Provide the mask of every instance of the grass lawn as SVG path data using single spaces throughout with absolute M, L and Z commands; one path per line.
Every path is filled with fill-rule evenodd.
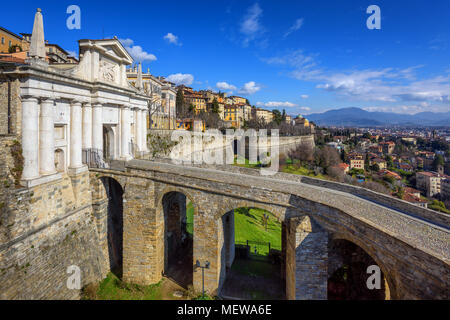
M 281 248 L 281 223 L 269 212 L 262 209 L 252 208 L 249 209 L 245 208 L 240 208 L 235 210 L 235 239 L 236 243 L 246 243 L 247 240 L 252 241 L 270 242 L 272 248 L 280 250 Z M 187 205 L 187 214 L 188 232 L 192 232 L 193 218 L 194 209 L 193 205 L 190 201 Z M 268 245 L 264 246 L 257 246 L 259 254 L 266 255 L 268 252 Z M 265 214 L 269 216 L 267 231 L 265 229 L 263 222 L 263 215 Z M 252 251 L 254 250 L 254 246 L 252 246 Z
M 281 223 L 269 212 L 262 209 L 252 208 L 240 208 L 235 210 L 235 239 L 236 243 L 245 243 L 247 240 L 252 241 L 270 242 L 272 248 L 281 250 Z M 257 246 L 258 252 L 259 254 L 266 255 L 269 251 L 268 246 Z M 267 232 L 263 223 L 263 215 L 265 214 L 269 216 L 267 230 Z M 254 244 L 251 249 L 252 253 L 254 249 Z
M 322 174 L 315 175 L 314 171 L 313 171 L 306 168 L 302 166 L 298 167 L 293 165 L 294 163 L 290 158 L 286 159 L 286 165 L 282 166 L 280 166 L 281 170 L 279 171 L 281 172 L 306 176 L 312 177 L 320 179 L 328 180 L 326 176 Z M 249 164 L 249 160 L 245 158 L 245 164 L 238 164 L 237 162 L 237 158 L 235 158 L 234 166 L 235 165 L 236 166 L 254 169 L 256 169 L 260 168 L 260 161 L 256 164 Z
M 259 161 L 255 164 L 250 164 L 250 163 L 249 159 L 244 158 L 240 156 L 236 156 L 234 161 L 234 165 L 247 168 L 260 168 L 261 163 Z M 246 164 L 238 164 L 238 157 L 240 160 L 244 159 L 245 163 Z
M 98 286 L 86 289 L 84 296 L 84 299 L 95 300 L 161 300 L 162 297 L 161 290 L 162 281 L 157 284 L 146 286 L 135 285 L 122 282 L 117 276 L 110 272 L 104 280 L 102 280 Z
M 192 203 L 192 202 L 188 201 L 190 202 L 186 205 L 186 216 L 187 228 L 186 226 L 187 232 L 191 235 L 193 235 L 193 223 L 194 207 Z
M 304 167 L 299 167 L 295 166 L 288 164 L 290 165 L 287 165 L 282 168 L 282 172 L 291 174 L 295 174 L 300 175 L 312 177 L 320 179 L 324 179 L 327 180 L 327 177 L 321 174 L 316 175 L 314 172 Z

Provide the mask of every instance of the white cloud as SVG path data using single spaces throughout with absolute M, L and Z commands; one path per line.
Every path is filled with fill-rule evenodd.
M 128 47 L 134 44 L 134 41 L 132 39 L 126 38 L 128 39 L 119 39 L 119 40 L 122 44 L 124 47 Z
M 250 81 L 250 82 L 245 83 L 243 87 L 238 91 L 241 94 L 246 95 L 250 95 L 255 93 L 261 89 L 261 87 L 257 85 L 254 81 Z
M 285 55 L 262 59 L 266 64 L 282 66 L 287 68 L 289 75 L 299 80 L 316 83 L 316 88 L 325 90 L 353 102 L 383 102 L 389 104 L 404 104 L 409 105 L 409 102 L 416 102 L 419 107 L 421 102 L 428 102 L 428 108 L 434 107 L 442 110 L 449 109 L 450 101 L 450 74 L 421 80 L 417 80 L 416 70 L 423 67 L 423 65 L 414 66 L 406 68 L 389 68 L 334 71 L 327 70 L 319 65 L 315 58 L 317 56 L 304 54 L 302 50 L 298 50 Z M 405 110 L 401 105 L 399 110 Z
M 78 58 L 78 54 L 74 51 L 67 50 L 67 52 L 69 55 L 70 56 L 77 58 Z
M 217 82 L 216 85 L 217 88 L 221 90 L 228 91 L 233 91 L 237 89 L 236 86 L 229 84 L 226 82 Z
M 245 16 L 240 26 L 240 32 L 244 35 L 244 39 L 243 44 L 246 46 L 249 42 L 253 40 L 257 37 L 264 32 L 264 28 L 262 26 L 260 22 L 261 17 L 263 12 L 258 3 L 255 3 L 253 6 L 249 7 Z
M 271 108 L 278 108 L 287 107 L 289 108 L 294 107 L 298 107 L 298 105 L 287 101 L 283 102 L 274 101 L 270 101 L 265 103 L 261 102 L 257 102 L 257 104 L 255 105 Z
M 291 34 L 292 33 L 300 29 L 303 25 L 304 19 L 302 18 L 298 18 L 294 23 L 284 35 L 283 37 L 285 38 Z
M 304 99 L 308 99 L 309 97 L 309 95 L 304 94 L 300 96 L 302 97 L 300 98 Z
M 119 40 L 128 52 L 132 57 L 135 60 L 139 62 L 148 61 L 153 61 L 157 60 L 156 56 L 147 52 L 143 50 L 141 46 L 135 45 L 134 46 L 134 42 L 132 39 L 126 38 L 128 39 L 119 39 Z
M 176 36 L 170 32 L 166 34 L 163 38 L 169 42 L 170 43 L 180 46 L 183 45 L 179 42 L 178 41 L 178 36 Z
M 178 73 L 177 74 L 173 74 L 169 75 L 166 79 L 170 82 L 177 84 L 175 85 L 180 85 L 182 84 L 187 85 L 191 85 L 192 84 L 194 80 L 194 76 L 190 74 L 186 74 Z

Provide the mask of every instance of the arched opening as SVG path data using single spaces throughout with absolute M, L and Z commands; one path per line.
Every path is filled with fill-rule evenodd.
M 55 151 L 54 159 L 55 163 L 55 169 L 59 172 L 64 172 L 65 170 L 65 162 L 64 151 L 60 149 L 58 149 L 56 150 Z
M 244 136 L 239 139 L 235 138 L 232 143 L 233 152 L 236 162 L 238 158 L 244 158 L 245 163 L 248 164 L 250 159 L 250 149 L 252 148 L 256 148 L 254 151 L 256 155 L 256 160 L 259 161 L 259 157 L 257 153 L 257 149 L 257 145 L 251 145 L 249 136 Z M 242 150 L 240 149 L 243 148 Z
M 122 277 L 123 257 L 123 190 L 120 184 L 115 179 L 108 177 L 102 177 L 101 180 L 105 188 L 106 194 L 108 199 L 106 223 L 108 247 L 108 251 L 110 270 L 120 278 Z
M 223 233 L 221 251 L 221 266 L 219 284 L 219 295 L 225 298 L 252 299 L 276 300 L 285 298 L 282 268 L 282 251 L 281 222 L 271 213 L 262 209 L 245 207 L 232 210 L 221 217 Z
M 114 133 L 112 129 L 113 128 L 111 128 L 107 126 L 103 126 L 103 160 L 107 161 L 113 159 L 114 155 Z
M 359 246 L 350 241 L 342 239 L 335 239 L 329 242 L 328 269 L 328 300 L 383 300 L 390 299 L 389 287 L 387 281 L 383 272 L 371 256 Z M 369 268 L 371 265 L 376 267 Z
M 187 204 L 187 198 L 183 193 L 177 192 L 170 192 L 165 194 L 162 200 L 162 204 L 164 213 L 164 275 L 175 282 L 182 287 L 186 289 L 193 283 L 193 217 L 194 208 L 190 200 Z

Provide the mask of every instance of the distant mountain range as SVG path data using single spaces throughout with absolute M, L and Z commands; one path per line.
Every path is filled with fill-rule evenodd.
M 404 126 L 450 126 L 450 112 L 440 113 L 426 112 L 418 113 L 413 115 L 384 112 L 371 112 L 358 108 L 344 108 L 342 109 L 332 110 L 321 113 L 313 113 L 304 117 L 320 126 L 340 126 L 357 127 L 380 126 L 391 126 L 395 125 Z

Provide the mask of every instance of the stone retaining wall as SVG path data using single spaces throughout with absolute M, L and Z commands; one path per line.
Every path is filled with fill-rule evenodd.
M 67 288 L 67 280 L 71 274 L 67 274 L 67 268 L 72 265 L 79 266 L 81 273 L 81 285 L 99 281 L 102 277 L 102 253 L 100 249 L 96 226 L 93 219 L 90 190 L 89 173 L 86 171 L 76 176 L 63 175 L 62 179 L 27 189 L 23 188 L 11 189 L 1 210 L 0 225 L 0 299 L 80 299 L 80 290 Z

